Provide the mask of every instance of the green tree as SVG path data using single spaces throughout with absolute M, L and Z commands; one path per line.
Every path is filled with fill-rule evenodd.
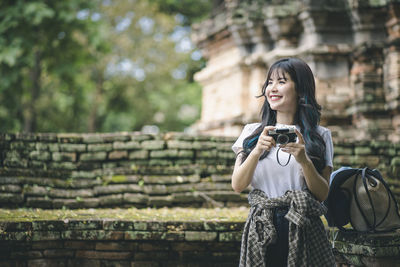
M 95 9 L 95 1 L 74 0 L 68 1 L 35 0 L 27 1 L 1 1 L 0 6 L 0 72 L 2 76 L 0 83 L 0 119 L 3 123 L 0 126 L 1 131 L 21 131 L 30 132 L 40 130 L 55 131 L 59 130 L 64 131 L 81 129 L 81 114 L 86 113 L 82 98 L 83 93 L 80 82 L 81 78 L 80 70 L 89 63 L 94 60 L 93 51 L 102 51 L 105 47 L 99 42 L 96 22 L 89 18 L 83 19 L 77 16 L 78 12 Z
M 184 1 L 183 9 L 174 1 L 126 0 L 122 1 L 110 0 L 89 1 L 79 0 L 59 1 L 43 0 L 19 1 L 5 0 L 0 3 L 0 99 L 0 131 L 37 131 L 64 132 L 140 130 L 144 125 L 155 124 L 162 130 L 171 130 L 180 131 L 195 121 L 199 115 L 201 94 L 199 85 L 194 82 L 191 75 L 203 65 L 198 52 L 191 44 L 189 39 L 190 29 L 188 25 L 197 18 L 205 16 L 207 8 L 207 1 Z
M 100 99 L 96 121 L 98 122 L 96 130 L 107 131 L 130 130 L 139 130 L 146 124 L 156 125 L 162 130 L 172 130 L 179 131 L 190 125 L 198 118 L 201 104 L 201 90 L 199 85 L 193 82 L 192 76 L 195 69 L 199 69 L 203 63 L 199 60 L 190 59 L 193 53 L 198 53 L 190 42 L 190 27 L 186 25 L 182 14 L 160 12 L 160 6 L 150 1 L 140 0 L 128 0 L 124 1 L 108 1 L 102 8 L 103 19 L 111 26 L 109 39 L 113 40 L 112 55 L 104 64 L 106 64 L 102 88 L 99 92 Z

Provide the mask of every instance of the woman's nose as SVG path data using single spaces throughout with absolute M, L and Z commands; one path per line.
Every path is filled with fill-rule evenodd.
M 271 89 L 269 89 L 273 92 L 276 92 L 277 90 L 277 88 L 276 83 L 272 83 L 271 85 Z

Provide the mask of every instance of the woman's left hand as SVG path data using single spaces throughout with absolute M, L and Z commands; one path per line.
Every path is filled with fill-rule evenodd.
M 298 138 L 298 142 L 296 143 L 290 143 L 281 146 L 281 150 L 288 153 L 293 155 L 298 163 L 302 165 L 303 164 L 310 162 L 310 160 L 306 153 L 304 139 L 301 133 L 296 129 L 295 128 L 295 132 Z

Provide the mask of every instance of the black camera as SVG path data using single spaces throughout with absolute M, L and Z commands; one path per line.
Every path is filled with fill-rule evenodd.
M 295 132 L 295 126 L 292 127 L 288 126 L 290 127 L 278 128 L 274 129 L 276 130 L 272 130 L 268 131 L 268 134 L 274 138 L 275 142 L 279 145 L 284 145 L 291 142 L 295 142 L 297 136 Z

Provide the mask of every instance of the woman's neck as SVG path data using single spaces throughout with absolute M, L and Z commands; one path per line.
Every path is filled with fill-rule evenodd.
M 276 122 L 280 124 L 291 125 L 295 124 L 294 123 L 294 115 L 290 114 L 280 113 L 278 111 L 277 115 L 277 119 Z

